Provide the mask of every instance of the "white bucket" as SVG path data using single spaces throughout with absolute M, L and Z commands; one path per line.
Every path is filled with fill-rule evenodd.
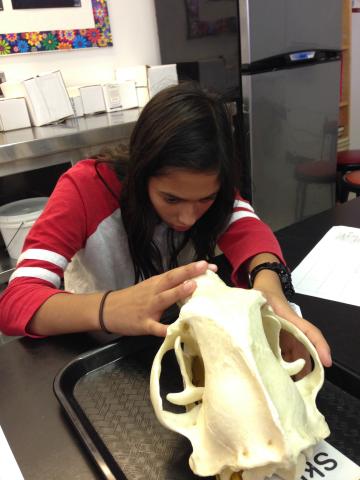
M 36 197 L 34 198 L 24 199 L 3 205 L 0 209 L 0 230 L 10 257 L 13 259 L 17 259 L 20 254 L 26 237 L 33 224 L 40 215 L 49 197 Z

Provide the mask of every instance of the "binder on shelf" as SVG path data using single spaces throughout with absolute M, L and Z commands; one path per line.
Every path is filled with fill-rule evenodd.
M 22 82 L 25 90 L 25 96 L 32 124 L 35 126 L 40 126 L 60 121 L 73 115 L 73 111 L 69 97 L 60 71 L 53 71 L 55 72 L 46 73 L 27 79 Z
M 178 84 L 178 76 L 176 66 L 176 64 L 170 64 L 166 65 L 158 65 L 149 67 L 148 72 L 148 81 L 149 95 L 151 99 L 156 93 L 167 87 Z
M 84 115 L 84 110 L 82 101 L 79 89 L 79 87 L 67 87 L 67 91 L 70 99 L 74 114 L 74 117 L 83 117 Z
M 137 99 L 137 106 L 142 107 L 149 101 L 148 78 L 148 65 L 135 65 L 137 66 L 120 67 L 115 70 L 115 76 L 118 83 L 122 83 L 126 82 L 131 81 L 135 82 L 136 93 Z
M 96 85 L 89 85 L 80 87 L 79 89 L 83 106 L 83 110 L 85 115 L 93 114 L 98 113 L 105 112 L 106 110 L 105 97 L 104 99 L 103 89 L 101 83 Z
M 119 83 L 108 83 L 103 85 L 103 91 L 107 113 L 108 112 L 123 110 L 134 108 L 139 106 L 136 90 L 135 81 L 130 80 Z
M 7 131 L 24 128 L 30 127 L 31 125 L 25 98 L 22 97 L 18 98 L 0 98 L 0 131 Z

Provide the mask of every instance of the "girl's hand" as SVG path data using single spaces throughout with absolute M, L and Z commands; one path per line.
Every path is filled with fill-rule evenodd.
M 254 288 L 262 292 L 267 301 L 277 315 L 289 321 L 299 328 L 309 339 L 315 347 L 324 366 L 329 367 L 332 365 L 330 347 L 319 329 L 308 321 L 297 315 L 290 305 L 283 293 L 280 281 L 277 273 L 267 269 L 263 269 L 255 276 Z M 304 358 L 306 362 L 304 369 L 300 372 L 299 377 L 303 376 L 311 370 L 311 365 L 310 356 L 304 345 L 300 342 L 292 335 L 287 332 L 282 330 L 280 334 L 280 345 L 284 359 L 288 361 L 293 361 L 299 358 Z M 277 262 L 278 258 L 271 254 L 267 253 L 263 253 L 253 257 L 249 263 L 249 271 L 259 264 L 265 262 Z
M 319 329 L 311 323 L 298 315 L 291 307 L 285 297 L 264 291 L 264 295 L 276 314 L 289 321 L 299 328 L 309 339 L 315 347 L 319 355 L 321 363 L 325 366 L 330 367 L 332 363 L 330 351 L 330 347 Z M 283 357 L 286 361 L 290 362 L 300 358 L 304 358 L 306 362 L 304 369 L 300 372 L 300 378 L 311 371 L 311 366 L 310 355 L 304 345 L 288 332 L 281 330 L 280 337 L 280 344 Z
M 161 316 L 166 309 L 177 302 L 184 299 L 192 294 L 196 288 L 196 283 L 193 278 L 205 273 L 208 268 L 214 271 L 218 270 L 216 266 L 205 261 L 199 261 L 169 271 L 159 275 L 154 276 L 131 287 L 119 291 L 115 291 L 109 294 L 105 303 L 103 315 L 105 325 L 109 331 L 126 335 L 145 335 L 166 336 L 167 326 L 159 323 Z

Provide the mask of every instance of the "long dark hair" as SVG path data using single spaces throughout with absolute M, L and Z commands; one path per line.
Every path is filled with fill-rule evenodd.
M 164 267 L 159 249 L 153 240 L 154 229 L 159 222 L 159 218 L 152 205 L 148 193 L 148 182 L 150 178 L 162 174 L 171 169 L 180 169 L 201 172 L 218 173 L 220 188 L 215 201 L 209 209 L 184 236 L 180 245 L 174 242 L 174 232 L 170 229 L 168 241 L 170 261 L 166 268 L 175 268 L 178 263 L 177 256 L 187 243 L 191 241 L 195 251 L 195 259 L 211 259 L 214 255 L 217 239 L 224 230 L 231 215 L 237 183 L 237 173 L 230 115 L 224 103 L 216 96 L 202 90 L 197 84 L 183 83 L 161 91 L 148 102 L 141 114 L 132 133 L 129 146 L 129 161 L 120 199 L 123 222 L 128 236 L 129 247 L 135 270 L 135 282 L 163 271 Z

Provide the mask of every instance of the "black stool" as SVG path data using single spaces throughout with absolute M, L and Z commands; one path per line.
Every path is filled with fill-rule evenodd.
M 347 202 L 349 193 L 351 192 L 355 193 L 358 198 L 360 195 L 360 169 L 358 170 L 348 172 L 343 175 L 341 185 L 341 195 L 340 199 L 341 203 Z
M 343 196 L 342 190 L 343 182 L 343 177 L 346 172 L 360 169 L 360 149 L 355 149 L 351 150 L 347 150 L 338 152 L 337 157 L 337 175 L 336 196 L 337 200 L 342 203 L 346 200 L 343 200 L 345 194 L 347 199 L 347 195 L 346 192 Z
M 351 171 L 355 170 L 360 169 L 360 149 L 349 150 L 341 151 L 337 153 L 337 171 L 339 172 L 346 173 L 347 171 Z

